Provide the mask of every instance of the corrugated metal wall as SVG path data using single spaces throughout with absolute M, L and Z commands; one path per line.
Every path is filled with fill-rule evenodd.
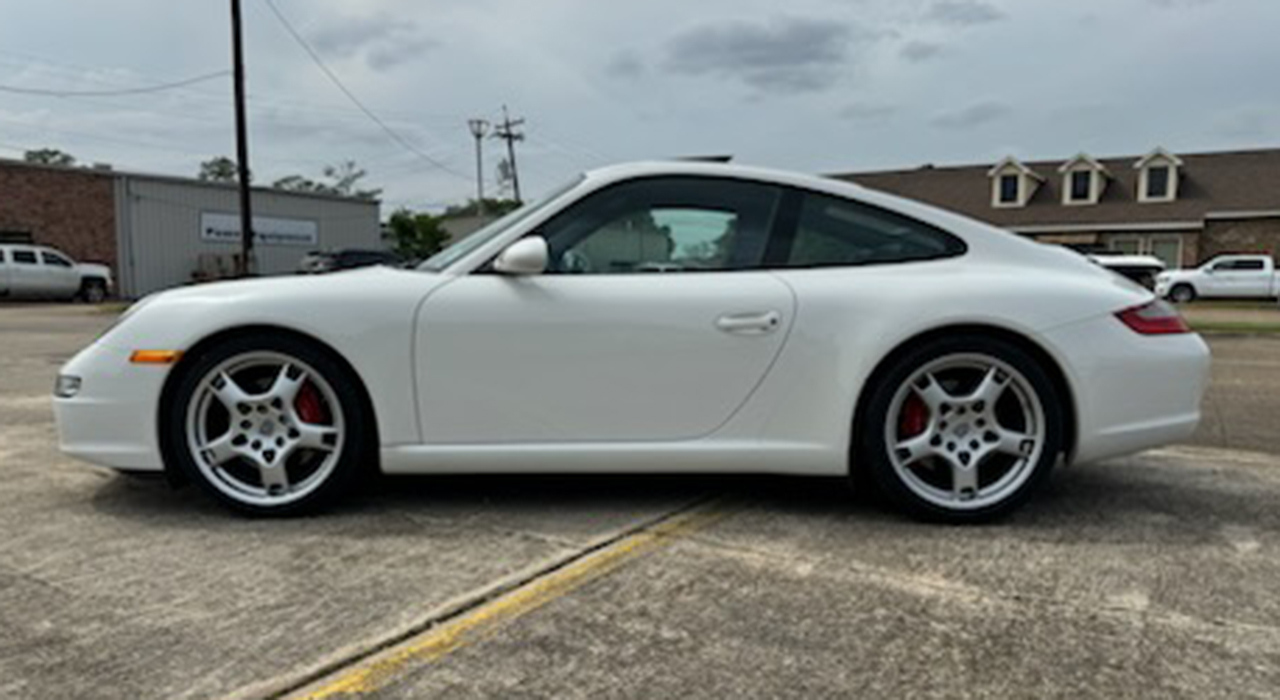
M 116 180 L 119 286 L 121 295 L 134 298 L 159 290 L 192 282 L 203 253 L 227 256 L 240 252 L 239 243 L 203 240 L 201 234 L 201 213 L 235 214 L 239 211 L 236 188 L 124 175 Z M 378 203 L 254 190 L 252 203 L 254 216 L 315 221 L 318 239 L 315 244 L 256 244 L 255 257 L 260 274 L 292 274 L 304 254 L 313 249 L 350 248 L 381 249 Z

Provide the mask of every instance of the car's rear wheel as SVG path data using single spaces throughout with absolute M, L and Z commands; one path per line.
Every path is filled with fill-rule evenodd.
M 1168 292 L 1168 298 L 1172 301 L 1179 304 L 1191 302 L 1196 298 L 1196 291 L 1192 286 L 1185 284 L 1177 284 Z
M 967 335 L 930 341 L 900 357 L 874 385 L 860 425 L 860 450 L 853 458 L 864 461 L 879 489 L 916 516 L 952 522 L 974 522 L 999 517 L 1019 506 L 1043 483 L 1062 449 L 1062 411 L 1054 384 L 1036 359 L 1016 345 L 996 338 Z
M 166 419 L 165 455 L 217 500 L 236 509 L 255 514 L 293 514 L 322 506 L 352 487 L 367 449 L 368 420 L 356 378 L 328 353 L 303 340 L 288 336 L 267 334 L 233 338 L 207 350 L 180 376 Z

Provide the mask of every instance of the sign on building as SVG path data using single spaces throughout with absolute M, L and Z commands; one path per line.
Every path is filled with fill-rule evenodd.
M 259 245 L 314 246 L 318 241 L 318 224 L 313 220 L 276 218 L 253 216 L 254 243 Z M 201 212 L 201 240 L 216 242 L 237 243 L 241 242 L 241 230 L 239 214 L 212 212 Z

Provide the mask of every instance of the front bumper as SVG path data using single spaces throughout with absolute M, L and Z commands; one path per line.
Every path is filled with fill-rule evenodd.
M 1189 438 L 1201 420 L 1200 404 L 1209 379 L 1210 350 L 1198 334 L 1139 335 L 1110 315 L 1060 327 L 1044 335 L 1048 343 L 1057 349 L 1065 363 L 1075 394 L 1077 414 L 1077 438 L 1073 461 L 1088 462 L 1128 454 Z
M 80 377 L 80 389 L 72 398 L 54 397 L 53 402 L 61 451 L 74 457 L 109 467 L 142 471 L 162 471 L 163 465 L 158 444 L 157 418 L 159 398 L 169 370 L 169 366 L 132 364 L 129 360 L 130 351 L 113 347 L 97 342 L 84 349 L 63 366 L 59 374 Z

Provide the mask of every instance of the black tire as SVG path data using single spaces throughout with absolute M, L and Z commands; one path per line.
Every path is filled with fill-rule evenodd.
M 79 295 L 81 299 L 87 303 L 94 304 L 99 304 L 105 301 L 107 295 L 105 281 L 98 279 L 88 279 L 83 282 Z
M 1195 300 L 1197 296 L 1196 290 L 1189 284 L 1182 283 L 1176 285 L 1169 290 L 1167 297 L 1172 301 L 1180 304 L 1190 302 Z
M 879 492 L 913 517 L 935 522 L 960 523 L 986 522 L 1004 516 L 1021 506 L 1044 484 L 1061 452 L 1063 443 L 1063 409 L 1054 383 L 1036 358 L 1015 344 L 995 337 L 975 334 L 959 334 L 951 337 L 935 338 L 912 348 L 898 357 L 874 378 L 855 429 L 855 451 L 851 458 L 851 472 L 866 471 L 854 478 L 856 483 L 871 481 Z M 968 507 L 958 502 L 952 507 L 944 507 L 921 496 L 908 485 L 891 458 L 886 436 L 886 426 L 894 399 L 907 381 L 929 364 L 950 357 L 964 355 L 984 356 L 1001 362 L 1019 372 L 1039 400 L 1042 411 L 1044 436 L 1036 460 L 1028 459 L 1022 469 L 1027 472 L 1020 485 L 996 502 L 980 507 Z
M 328 506 L 357 489 L 367 471 L 364 466 L 375 452 L 375 430 L 358 378 L 329 351 L 307 340 L 286 334 L 256 333 L 251 335 L 235 336 L 203 350 L 188 364 L 183 365 L 163 403 L 160 428 L 161 450 L 166 467 L 194 482 L 208 495 L 233 510 L 256 516 L 290 516 L 314 512 Z M 336 461 L 326 477 L 306 495 L 285 504 L 265 505 L 248 502 L 229 495 L 225 486 L 219 487 L 196 463 L 188 444 L 188 417 L 195 392 L 203 386 L 207 374 L 229 359 L 255 352 L 277 353 L 304 363 L 328 383 L 336 397 L 341 417 L 343 437 Z

